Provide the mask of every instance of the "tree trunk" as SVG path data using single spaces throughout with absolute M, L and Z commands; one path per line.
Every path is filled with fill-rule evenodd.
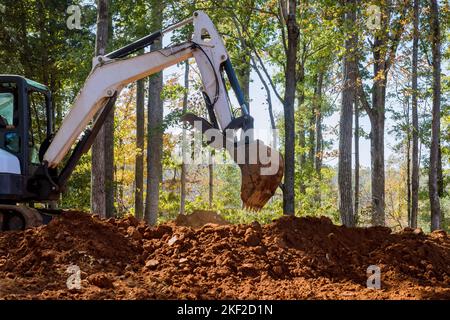
M 406 129 L 407 127 L 406 134 L 407 141 L 406 146 L 406 162 L 407 168 L 406 173 L 407 177 L 406 179 L 407 201 L 408 226 L 409 225 L 411 225 L 410 220 L 411 222 L 411 137 L 410 120 L 410 116 L 409 99 L 408 97 L 406 110 L 405 114 L 406 118 Z
M 161 94 L 163 86 L 163 77 L 162 72 L 149 77 L 148 118 L 147 149 L 147 187 L 145 213 L 145 221 L 151 225 L 155 225 L 157 221 L 159 205 L 159 188 L 162 175 L 163 132 L 161 127 L 163 119 L 163 102 L 161 98 Z M 163 3 L 156 0 L 151 1 L 151 18 L 153 30 L 162 30 L 163 8 Z M 159 39 L 151 46 L 151 50 L 158 50 L 162 48 L 162 39 Z
M 356 226 L 358 219 L 359 210 L 360 186 L 360 164 L 359 141 L 359 110 L 358 99 L 355 98 L 354 104 L 355 112 L 355 117 L 354 140 L 355 158 L 354 189 L 354 225 Z
M 312 104 L 311 109 L 309 114 L 308 135 L 308 162 L 312 169 L 313 167 L 314 169 L 315 151 L 315 139 L 316 141 L 315 134 L 315 128 L 316 112 L 318 101 L 318 74 L 314 74 L 314 92 Z
M 159 204 L 159 189 L 162 173 L 162 155 L 163 133 L 161 127 L 163 116 L 163 106 L 161 98 L 161 94 L 163 83 L 162 73 L 159 73 L 150 77 L 149 82 L 148 113 L 147 153 L 147 187 L 145 213 L 145 221 L 151 225 L 155 225 L 157 221 Z M 157 50 L 156 46 L 160 47 L 160 44 L 155 43 L 152 47 Z
M 114 192 L 115 192 L 114 160 L 114 142 L 115 140 L 114 135 L 115 129 L 114 116 L 114 112 L 115 108 L 112 109 L 105 121 L 104 127 L 105 159 L 105 189 L 106 217 L 113 217 L 116 215 L 115 200 Z M 112 12 L 111 14 L 110 12 L 108 26 L 109 41 L 111 44 L 113 37 Z
M 135 217 L 139 219 L 143 219 L 144 207 L 143 199 L 144 191 L 144 158 L 145 136 L 145 80 L 141 80 L 137 81 L 136 100 L 136 143 L 137 151 L 135 169 Z
M 285 89 L 284 102 L 285 134 L 285 172 L 283 192 L 283 212 L 287 215 L 295 215 L 295 192 L 294 188 L 295 166 L 295 129 L 294 108 L 296 84 L 296 64 L 299 30 L 296 21 L 296 0 L 288 0 L 288 10 L 282 9 L 289 12 L 285 16 L 288 34 L 288 42 L 286 56 Z
M 386 41 L 387 35 L 375 36 L 373 52 L 374 60 L 374 80 L 372 92 L 372 108 L 369 115 L 371 126 L 370 140 L 371 142 L 371 175 L 372 197 L 372 225 L 376 225 L 385 226 L 385 179 L 384 156 L 384 140 L 385 118 L 385 103 L 386 95 L 387 73 L 388 73 L 386 59 L 383 55 L 384 49 L 387 45 Z
M 314 113 L 315 113 L 315 135 L 316 137 L 314 155 L 314 168 L 318 179 L 321 180 L 322 154 L 323 143 L 322 126 L 322 92 L 324 72 L 320 72 L 318 76 L 317 91 L 317 100 L 315 104 L 316 105 Z M 317 207 L 320 207 L 321 203 L 321 191 L 319 183 L 316 183 L 315 197 L 314 201 Z
M 118 214 L 119 216 L 123 216 L 126 212 L 125 213 L 124 198 L 124 184 L 125 166 L 125 162 L 122 162 L 122 164 L 120 167 L 121 179 L 120 181 L 118 190 L 116 190 L 116 196 L 114 197 L 118 198 Z M 115 173 L 117 168 L 115 166 Z M 117 178 L 117 174 L 116 172 L 116 176 Z
M 299 157 L 299 167 L 300 175 L 306 162 L 306 156 L 304 151 L 306 146 L 306 138 L 305 136 L 306 132 L 305 128 L 304 109 L 303 105 L 305 97 L 304 86 L 304 66 L 303 62 L 300 66 L 299 70 L 298 83 L 300 83 L 300 87 L 297 100 L 299 113 L 299 122 L 298 126 L 299 144 L 300 149 L 298 157 Z M 299 184 L 299 193 L 304 194 L 306 190 L 305 184 L 303 180 L 304 179 L 300 179 Z
M 104 127 L 105 159 L 105 195 L 106 213 L 106 217 L 115 217 L 114 194 L 114 134 L 115 129 L 114 126 L 114 107 L 108 116 L 105 121 Z
M 114 150 L 114 111 L 112 110 L 98 134 L 92 147 L 91 189 L 91 211 L 103 217 L 108 217 L 113 216 L 114 212 L 113 179 L 114 171 L 113 172 Z M 109 4 L 108 0 L 97 0 L 97 29 L 95 55 L 105 55 L 108 42 L 109 28 L 109 17 L 108 10 Z
M 411 196 L 411 204 L 410 227 L 415 229 L 417 226 L 419 191 L 419 134 L 418 111 L 418 84 L 417 86 L 418 78 L 417 72 L 418 60 L 419 28 L 419 0 L 414 0 L 414 14 L 413 45 L 412 70 L 412 152 Z
M 438 179 L 439 163 L 440 135 L 440 109 L 441 87 L 441 77 L 440 79 L 441 65 L 440 38 L 439 9 L 437 0 L 431 0 L 430 22 L 432 38 L 433 74 L 433 97 L 431 139 L 430 158 L 429 179 L 429 193 L 431 212 L 431 230 L 441 229 L 441 214 L 439 194 L 439 186 Z
M 317 98 L 315 114 L 315 131 L 316 135 L 315 148 L 315 156 L 314 167 L 317 173 L 320 174 L 321 167 L 322 163 L 322 148 L 323 142 L 322 144 L 323 139 L 322 130 L 322 96 L 323 78 L 324 74 L 320 73 L 318 77 L 317 92 Z
M 350 31 L 350 35 L 346 37 L 345 44 L 345 53 L 343 66 L 344 70 L 344 86 L 342 94 L 342 101 L 340 119 L 339 157 L 338 172 L 339 198 L 339 207 L 341 222 L 348 227 L 354 226 L 354 218 L 352 192 L 352 130 L 353 106 L 355 99 L 356 77 L 356 59 L 354 51 L 355 45 L 355 35 L 353 31 Z M 348 27 L 353 26 L 356 20 L 355 4 L 353 0 L 348 0 L 346 3 L 346 9 L 345 20 Z
M 384 100 L 382 100 L 375 98 L 376 103 L 374 103 L 374 107 L 379 108 L 380 112 L 374 112 L 374 114 L 371 118 L 371 155 L 371 174 L 372 196 L 372 225 L 376 225 L 385 226 L 385 181 L 384 158 L 384 129 L 385 125 L 384 112 Z M 376 96 L 385 89 L 381 88 L 377 88 L 378 93 L 373 95 Z
M 213 204 L 214 188 L 214 173 L 213 160 L 214 154 L 213 156 L 213 151 L 211 151 L 210 156 L 210 160 L 208 165 L 209 179 L 209 191 L 208 196 L 209 194 L 208 203 L 210 209 L 211 209 Z
M 302 119 L 299 119 L 300 124 L 299 127 L 299 146 L 301 150 L 299 152 L 300 154 L 298 155 L 299 159 L 299 166 L 300 174 L 303 170 L 306 162 L 306 158 L 305 154 L 303 150 L 305 149 L 306 145 L 306 139 L 305 134 L 306 132 L 304 124 Z M 306 187 L 304 182 L 303 179 L 300 179 L 299 184 L 299 192 L 300 194 L 304 194 L 306 190 Z M 302 110 L 299 111 L 302 112 Z
M 186 174 L 187 169 L 186 165 L 184 161 L 184 156 L 186 152 L 186 129 L 185 124 L 183 124 L 182 139 L 182 156 L 181 173 L 180 184 L 181 182 L 180 191 L 180 214 L 185 214 L 186 189 Z M 183 100 L 183 107 L 182 111 L 184 114 L 187 110 L 188 99 L 189 87 L 189 61 L 186 61 L 185 66 L 184 84 L 185 90 Z
M 444 189 L 445 185 L 444 184 L 444 180 L 442 162 L 442 151 L 440 139 L 439 138 L 438 147 L 438 174 L 437 172 L 438 180 L 438 192 L 439 198 L 445 197 L 444 196 Z M 445 227 L 444 226 L 445 216 L 445 210 L 441 210 L 441 228 Z
M 442 162 L 442 151 L 440 138 L 439 136 L 438 147 L 439 145 L 438 152 L 438 194 L 441 199 L 444 195 L 444 180 Z M 441 211 L 442 215 L 444 212 L 442 209 Z
M 375 33 L 371 51 L 373 55 L 372 100 L 370 105 L 361 84 L 358 84 L 358 93 L 360 100 L 370 119 L 371 125 L 371 131 L 370 135 L 371 145 L 371 174 L 372 200 L 371 204 L 372 208 L 372 225 L 385 225 L 385 181 L 384 158 L 384 142 L 386 88 L 388 73 L 391 65 L 393 64 L 401 37 L 405 29 L 404 21 L 408 12 L 408 6 L 403 5 L 399 15 L 392 15 L 392 7 L 389 2 L 380 2 L 382 12 L 380 29 Z M 359 79 L 358 83 L 363 80 Z M 395 19 L 390 19 L 395 16 Z

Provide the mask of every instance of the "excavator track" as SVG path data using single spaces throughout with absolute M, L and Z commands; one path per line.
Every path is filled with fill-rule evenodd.
M 6 205 L 0 204 L 0 231 L 18 231 L 40 226 L 43 224 L 43 220 L 42 216 L 38 210 L 21 205 Z

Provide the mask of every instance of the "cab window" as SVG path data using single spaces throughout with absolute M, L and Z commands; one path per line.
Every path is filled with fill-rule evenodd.
M 14 95 L 11 93 L 0 93 L 0 127 L 7 127 L 13 124 L 14 104 Z
M 13 128 L 18 125 L 17 108 L 17 90 L 14 83 L 0 83 L 0 128 Z
M 29 137 L 30 159 L 32 164 L 40 165 L 39 154 L 39 150 L 42 144 L 47 136 L 47 118 L 46 99 L 45 95 L 39 92 L 35 91 L 29 91 L 28 95 L 29 109 L 29 121 L 30 125 L 29 130 Z
M 2 135 L 3 145 L 0 147 L 10 152 L 15 153 L 20 153 L 20 139 L 19 134 L 15 130 L 18 126 L 19 121 L 18 112 L 18 101 L 17 84 L 14 82 L 0 82 L 0 134 Z

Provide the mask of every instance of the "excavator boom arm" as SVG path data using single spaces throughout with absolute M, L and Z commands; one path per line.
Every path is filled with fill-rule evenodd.
M 96 57 L 101 61 L 93 70 L 86 81 L 83 88 L 76 98 L 72 108 L 59 129 L 46 152 L 44 158 L 50 168 L 57 167 L 71 148 L 80 135 L 88 126 L 95 116 L 105 105 L 106 101 L 120 91 L 128 84 L 156 73 L 170 66 L 192 57 L 192 49 L 191 44 L 187 43 L 163 50 L 152 52 L 142 55 L 124 60 L 110 60 L 104 57 Z M 178 53 L 171 53 L 171 49 L 175 51 Z
M 43 160 L 49 168 L 55 168 L 59 165 L 88 125 L 112 97 L 119 94 L 126 85 L 149 76 L 190 58 L 194 57 L 200 71 L 203 84 L 203 89 L 209 100 L 213 102 L 214 111 L 219 127 L 223 130 L 230 124 L 233 118 L 226 94 L 226 89 L 220 77 L 222 67 L 228 60 L 228 55 L 221 38 L 212 22 L 206 14 L 200 11 L 196 11 L 193 17 L 155 35 L 147 40 L 153 41 L 156 37 L 190 22 L 194 24 L 194 33 L 191 41 L 133 57 L 125 56 L 145 46 L 149 42 L 144 38 L 129 46 L 123 48 L 104 56 L 94 57 L 93 68 L 82 89 L 76 97 L 72 108 L 44 154 Z M 237 83 L 232 83 L 233 88 Z M 242 101 L 242 105 L 246 103 Z

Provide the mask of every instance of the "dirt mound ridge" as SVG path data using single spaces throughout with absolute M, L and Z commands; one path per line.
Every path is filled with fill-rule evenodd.
M 450 298 L 450 239 L 443 231 L 425 235 L 418 230 L 407 229 L 400 233 L 392 233 L 390 229 L 381 227 L 367 228 L 349 228 L 333 225 L 328 218 L 305 218 L 283 217 L 264 227 L 255 222 L 249 225 L 206 225 L 198 229 L 170 224 L 151 227 L 133 218 L 102 220 L 83 213 L 67 212 L 47 226 L 23 232 L 11 232 L 0 234 L 0 298 L 127 299 L 165 299 L 169 298 L 208 299 L 316 299 L 331 298 L 335 299 L 438 298 Z M 382 290 L 366 289 L 367 268 L 371 264 L 381 268 Z M 72 264 L 81 269 L 81 290 L 69 290 L 66 285 L 68 277 L 67 269 Z

